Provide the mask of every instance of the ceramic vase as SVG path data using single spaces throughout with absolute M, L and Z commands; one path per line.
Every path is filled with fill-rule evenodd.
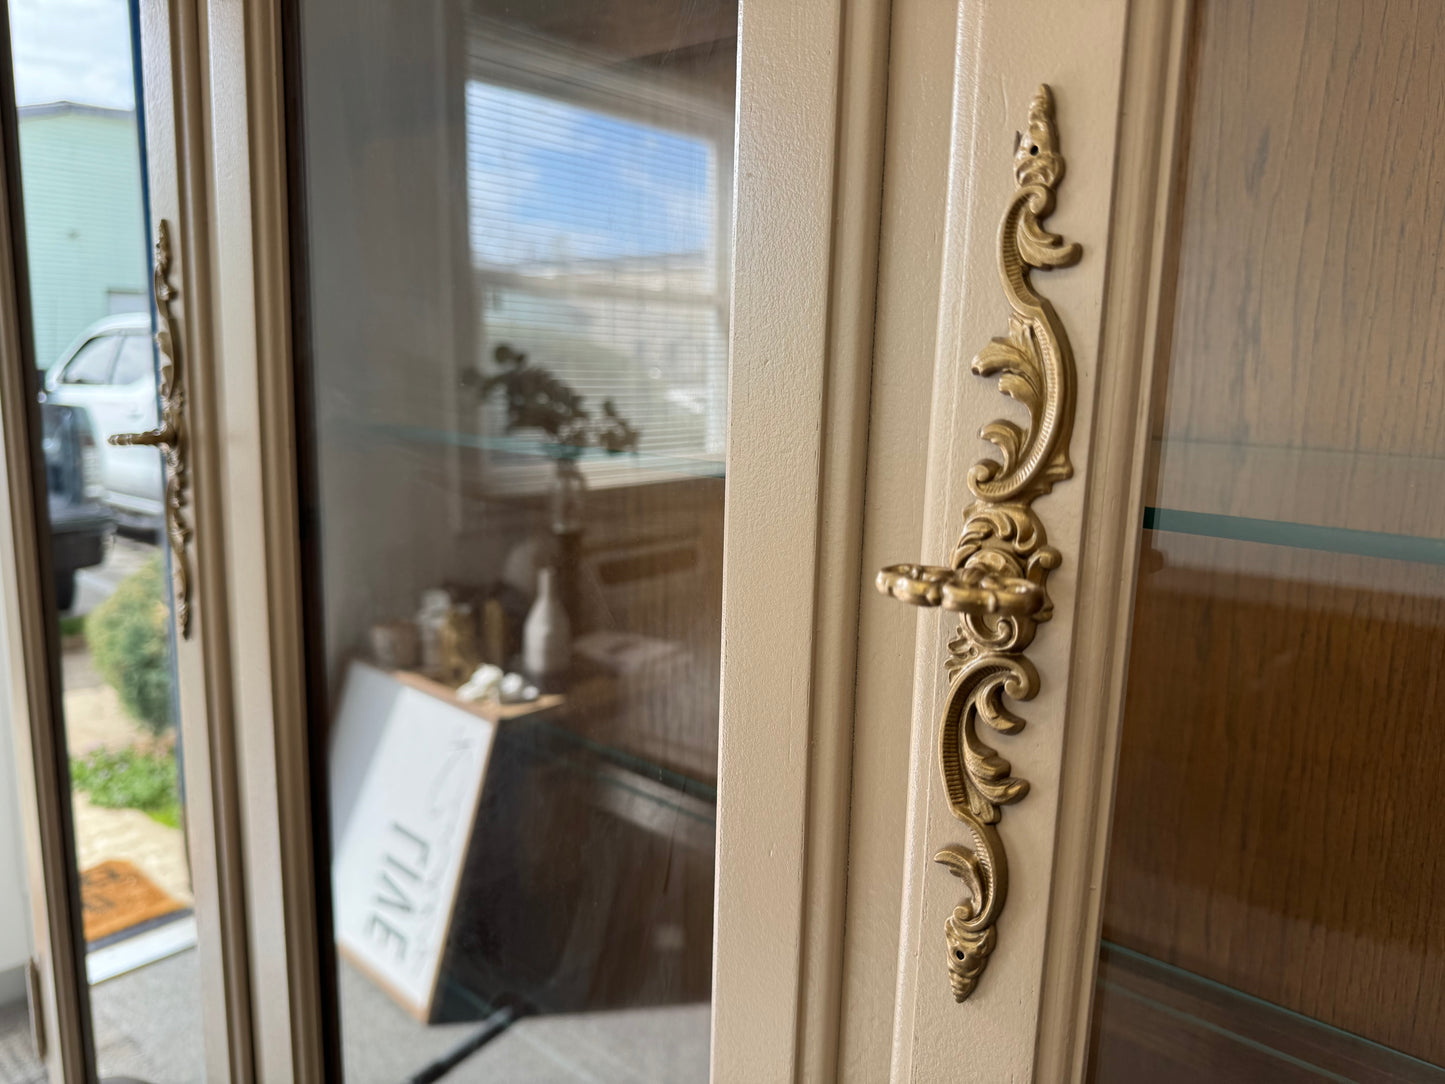
M 555 570 L 551 568 L 542 568 L 538 574 L 537 595 L 523 625 L 523 669 L 534 679 L 554 678 L 566 670 L 570 661 L 571 628 L 567 614 L 560 600 Z

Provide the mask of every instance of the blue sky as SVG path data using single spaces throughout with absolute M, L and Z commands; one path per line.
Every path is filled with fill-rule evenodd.
M 602 259 L 633 255 L 707 252 L 713 246 L 715 193 L 714 150 L 707 140 L 525 92 L 474 82 L 467 87 L 469 195 L 473 212 L 473 249 L 480 262 L 502 264 L 561 258 Z M 128 3 L 124 0 L 9 0 L 17 98 L 21 105 L 63 100 L 123 109 L 134 108 Z
M 484 263 L 503 264 L 566 258 L 597 259 L 665 253 L 695 253 L 711 251 L 715 227 L 715 172 L 713 147 L 704 139 L 526 92 L 473 81 L 467 86 L 468 167 L 474 255 Z
M 134 108 L 129 17 L 127 0 L 9 0 L 17 98 L 20 105 L 65 100 L 124 109 Z

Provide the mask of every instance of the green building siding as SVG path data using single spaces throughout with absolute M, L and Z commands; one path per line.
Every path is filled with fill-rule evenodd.
M 113 312 L 145 307 L 148 289 L 138 134 L 134 112 L 58 103 L 19 109 L 20 160 L 37 364 L 47 368 L 90 323 Z

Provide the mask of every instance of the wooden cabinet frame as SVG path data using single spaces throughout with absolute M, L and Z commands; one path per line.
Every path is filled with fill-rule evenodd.
M 1186 0 L 1165 3 L 1132 5 L 1127 28 L 1110 246 L 1117 264 L 1105 292 L 1100 355 L 1119 367 L 1109 381 L 1102 377 L 1095 407 L 1095 430 L 1111 437 L 1093 441 L 1081 566 L 1070 697 L 1074 708 L 1067 729 L 1059 797 L 1060 819 L 1055 848 L 1055 888 L 1051 899 L 1034 1079 L 1083 1079 L 1103 906 L 1103 892 L 1137 568 L 1142 535 L 1150 417 L 1156 362 L 1167 346 L 1177 205 L 1175 161 L 1181 133 L 1181 108 L 1191 4 Z
M 1046 498 L 1050 540 L 1065 562 L 1049 580 L 1056 611 L 1030 651 L 1043 677 L 1041 694 L 1027 705 L 1028 730 L 996 743 L 1035 789 L 1004 820 L 1012 868 L 1009 902 L 988 971 L 967 1003 L 954 1005 L 939 952 L 957 889 L 931 859 L 951 834 L 935 761 L 949 622 L 863 603 L 856 721 L 841 1080 L 1077 1080 L 1084 1072 L 1134 575 L 1142 529 L 1142 487 L 1160 300 L 1166 295 L 1174 154 L 1190 4 L 1137 2 L 924 4 L 894 3 L 873 400 L 873 434 L 897 435 L 871 444 L 863 543 L 865 568 L 947 554 L 955 541 L 978 427 L 1000 415 L 995 388 L 968 373 L 968 359 L 998 332 L 1008 309 L 997 288 L 995 218 L 1011 185 L 1012 132 L 1023 128 L 1028 99 L 1040 81 L 1053 85 L 1067 173 L 1049 226 L 1084 245 L 1084 260 L 1039 282 L 1066 324 L 1078 364 L 1079 394 L 1072 448 L 1075 474 Z M 854 887 L 855 871 L 878 871 L 905 883 L 902 919 L 889 929 L 887 895 Z M 891 960 L 899 965 L 895 1003 L 882 999 L 870 977 Z M 909 418 L 929 418 L 916 440 L 901 437 Z M 892 1012 L 891 1044 L 877 1035 L 878 1016 Z
M 252 1032 L 246 1037 L 256 1080 L 323 1081 L 328 1054 L 338 1042 L 325 1010 L 335 1004 L 332 949 L 323 936 L 330 883 L 317 873 L 316 840 L 327 822 L 312 811 L 313 738 L 303 640 L 296 381 L 293 369 L 290 268 L 292 239 L 284 81 L 286 14 L 278 3 L 201 4 L 207 44 L 206 82 L 198 90 L 211 104 L 206 153 L 218 325 L 213 364 L 224 408 L 226 514 L 221 533 L 228 556 L 226 589 L 232 605 L 226 665 L 239 678 L 232 684 L 235 718 L 234 769 L 241 783 L 245 881 L 225 899 L 228 909 L 244 914 L 251 953 L 247 978 L 253 997 Z
M 205 118 L 200 75 L 205 63 L 202 13 L 194 4 L 140 4 L 141 62 L 148 158 L 150 223 L 153 234 L 168 223 L 170 306 L 179 320 L 172 346 L 186 366 L 193 532 L 181 555 L 191 567 L 192 635 L 176 638 L 175 663 L 184 757 L 188 854 L 194 887 L 206 1073 L 213 1082 L 254 1080 L 247 911 L 236 905 L 244 880 L 241 810 L 231 695 L 233 674 L 225 657 L 230 638 L 224 574 L 227 558 L 218 527 L 224 515 L 226 444 L 221 438 L 215 370 L 209 363 L 215 336 Z M 5 632 L 11 679 L 11 717 L 17 746 L 36 949 L 43 1057 L 51 1079 L 76 1083 L 93 1079 L 93 1050 L 64 742 L 59 700 L 59 643 L 44 527 L 35 510 L 44 506 L 43 461 L 33 440 L 37 388 L 33 382 L 34 359 L 24 339 L 29 321 L 23 241 L 14 235 L 20 216 L 12 86 L 0 93 L 5 113 L 5 208 L 0 241 L 9 258 L 0 265 L 0 382 L 3 388 L 5 514 L 0 526 L 0 573 L 6 584 Z
M 951 5 L 925 19 L 911 2 L 812 0 L 804 4 L 749 3 L 740 30 L 733 343 L 714 997 L 714 1080 L 766 1079 L 787 1065 L 795 1079 L 877 1079 L 848 1036 L 893 1012 L 892 1078 L 926 1080 L 951 1050 L 996 1051 L 974 1070 L 1065 1080 L 1082 1072 L 1140 513 L 1147 407 L 1166 262 L 1173 152 L 1189 4 L 1098 0 L 1065 8 L 1043 1 Z M 1047 873 L 1048 895 L 1012 914 L 1014 940 L 1036 940 L 1034 977 L 991 975 L 994 985 L 1022 981 L 1033 1012 L 980 1011 L 943 1029 L 915 1030 L 919 950 L 935 923 L 911 910 L 886 933 L 890 870 L 916 886 L 923 833 L 905 827 L 896 777 L 869 760 L 873 728 L 897 726 L 898 692 L 914 704 L 913 819 L 925 817 L 940 634 L 923 626 L 915 652 L 872 653 L 901 621 L 877 616 L 863 590 L 880 536 L 912 521 L 933 550 L 953 531 L 965 467 L 951 435 L 987 417 L 992 389 L 960 374 L 960 359 L 994 330 L 992 220 L 997 147 L 1021 121 L 991 89 L 1002 84 L 1016 105 L 1039 80 L 1055 83 L 1072 177 L 1057 217 L 1090 254 L 1062 295 L 1084 376 L 1076 433 L 1074 494 L 1061 490 L 1070 549 L 1048 652 L 1052 693 L 1036 702 L 1032 756 L 1057 764 L 1042 776 L 1054 792 L 1016 829 Z M 302 642 L 291 254 L 297 250 L 285 105 L 289 7 L 211 1 L 202 6 L 206 176 L 221 421 L 229 674 L 244 860 L 244 902 L 254 1029 L 250 1038 L 260 1078 L 322 1079 L 331 965 L 311 787 L 319 732 L 308 711 Z M 898 327 L 878 258 L 908 261 L 906 218 L 944 209 L 933 290 L 921 339 Z M 929 178 L 909 178 L 908 108 L 949 102 L 952 166 Z M 919 469 L 911 483 L 896 478 L 898 435 L 923 428 L 932 440 L 903 448 Z M 949 31 L 918 68 L 906 61 L 917 33 Z M 885 111 L 901 157 L 884 185 Z M 895 992 L 866 961 L 901 960 Z M 915 839 L 909 866 L 883 840 Z M 920 415 L 910 380 L 933 404 Z
M 1071 1080 L 1083 1074 L 1142 502 L 1151 383 L 1168 277 L 1175 149 L 1189 0 L 976 0 L 748 0 L 740 24 L 731 374 L 712 1055 L 714 1080 Z M 192 374 L 198 636 L 179 661 L 188 738 L 187 785 L 202 814 L 193 824 L 209 1080 L 325 1081 L 339 1064 L 324 811 L 313 806 L 326 732 L 307 669 L 300 402 L 293 270 L 305 261 L 304 210 L 295 204 L 301 142 L 288 126 L 297 11 L 280 0 L 141 0 L 154 216 L 177 222 L 183 331 Z M 967 360 L 1007 316 L 997 293 L 993 237 L 1013 132 L 1037 83 L 1054 85 L 1069 172 L 1053 225 L 1085 245 L 1085 262 L 1050 283 L 1080 363 L 1073 479 L 1049 497 L 1050 534 L 1067 561 L 1051 583 L 1057 613 L 1039 639 L 1047 690 L 1031 705 L 1029 732 L 1009 750 L 1037 789 L 1007 828 L 1017 870 L 1006 937 L 977 995 L 956 1007 L 935 964 L 943 912 L 931 857 L 940 809 L 932 747 L 946 631 L 882 603 L 867 586 L 877 564 L 948 551 L 964 500 L 970 431 L 997 414 L 995 390 L 967 373 Z M 55 969 L 67 970 L 64 837 L 48 720 L 33 515 L 27 518 L 13 365 L 3 369 L 8 509 L 0 552 L 10 635 L 14 712 L 32 719 L 28 756 L 43 814 L 31 828 L 32 875 L 47 886 L 36 919 Z M 55 1055 L 74 1081 L 87 1043 L 82 1005 L 51 989 Z M 17 309 L 10 266 L 0 267 L 0 348 L 15 350 Z

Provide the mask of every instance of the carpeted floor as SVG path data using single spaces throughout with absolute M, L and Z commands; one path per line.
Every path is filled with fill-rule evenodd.
M 706 1003 L 598 1013 L 525 1018 L 465 1060 L 443 1078 L 446 1084 L 683 1084 L 706 1084 L 709 1077 L 710 1009 Z
M 611 1012 L 526 1018 L 468 1056 L 441 1078 L 450 1084 L 687 1084 L 708 1080 L 709 1012 L 706 1004 Z M 196 959 L 193 949 L 93 987 L 92 996 L 100 1076 L 132 1076 L 152 1084 L 196 1084 L 203 1079 Z M 479 1031 L 477 1022 L 426 1026 L 417 1023 L 353 968 L 343 966 L 341 980 L 343 1055 L 346 1084 L 403 1084 L 428 1066 L 448 1057 Z M 31 1046 L 27 1013 L 24 1003 L 0 1009 L 0 1084 L 44 1084 L 45 1078 Z
M 196 1084 L 203 1079 L 200 1031 L 200 1015 L 194 951 L 189 951 L 94 986 L 91 997 L 99 1076 L 131 1076 L 154 1084 Z M 26 1006 L 22 1003 L 0 1009 L 0 1084 L 45 1084 L 44 1072 L 34 1056 Z
M 449 1084 L 705 1084 L 709 1076 L 710 1010 L 706 1004 L 523 1018 L 438 1078 Z M 483 1026 L 475 1022 L 425 1026 L 417 1023 L 358 971 L 343 962 L 340 979 L 344 1078 L 347 1084 L 402 1084 L 467 1043 Z
M 22 1002 L 0 1008 L 0 1084 L 45 1084 L 44 1072 L 35 1057 L 30 1033 L 27 1006 Z

